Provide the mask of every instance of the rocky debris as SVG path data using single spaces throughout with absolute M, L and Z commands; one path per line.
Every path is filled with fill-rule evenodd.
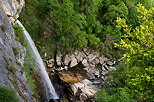
M 115 61 L 109 59 L 99 55 L 98 53 L 95 53 L 86 49 L 81 50 L 83 51 L 75 51 L 74 53 L 63 56 L 63 60 L 62 62 L 60 56 L 57 61 L 58 65 L 62 65 L 57 69 L 59 77 L 62 82 L 67 83 L 70 87 L 67 86 L 68 90 L 70 90 L 70 93 L 73 93 L 73 97 L 71 98 L 70 96 L 70 98 L 73 102 L 77 102 L 76 100 L 74 101 L 74 97 L 76 97 L 77 100 L 79 97 L 79 102 L 83 102 L 91 97 L 102 88 L 101 83 L 104 82 L 105 82 L 107 73 L 109 69 L 113 69 L 115 68 L 110 66 L 113 66 L 115 63 Z M 53 64 L 53 60 L 52 59 L 48 61 L 46 61 L 48 69 L 54 69 L 52 68 Z M 75 69 L 80 73 L 75 73 L 70 71 L 69 69 L 73 70 L 74 69 L 79 65 L 81 64 L 83 68 L 79 67 L 79 69 Z M 66 67 L 68 68 L 65 68 Z M 82 71 L 79 71 L 80 70 Z M 84 71 L 86 72 L 83 72 Z
M 84 66 L 87 71 L 89 70 L 87 69 L 92 69 L 97 68 L 95 67 L 99 65 L 104 71 L 109 69 L 108 66 L 113 66 L 115 63 L 115 61 L 111 61 L 111 60 L 102 56 L 100 56 L 100 55 L 86 49 L 82 50 L 84 51 L 77 51 L 77 49 L 74 53 L 65 55 L 64 57 L 63 55 L 63 58 L 59 56 L 57 57 L 57 61 L 56 61 L 59 66 L 65 66 L 72 67 L 76 66 L 80 63 Z M 50 60 L 45 63 L 47 63 L 47 67 L 51 68 L 52 66 L 53 68 L 54 61 L 53 63 L 53 59 Z
M 77 95 L 78 98 L 79 96 L 79 99 L 83 102 L 88 99 L 88 98 L 93 96 L 96 92 L 100 91 L 101 89 L 95 85 L 92 84 L 95 84 L 87 79 L 85 79 L 80 82 L 76 83 L 72 85 L 71 84 L 71 88 L 75 97 Z M 81 94 L 78 94 L 79 93 Z
M 70 64 L 70 67 L 73 67 L 77 65 L 78 63 L 77 64 L 77 59 L 74 57 L 73 56 Z

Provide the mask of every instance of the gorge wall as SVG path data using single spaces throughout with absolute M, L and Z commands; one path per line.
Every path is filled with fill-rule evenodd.
M 0 3 L 0 86 L 6 86 L 14 90 L 19 99 L 19 102 L 34 102 L 37 100 L 32 96 L 32 92 L 30 89 L 29 85 L 27 84 L 27 80 L 24 73 L 23 72 L 23 67 L 24 59 L 26 54 L 26 50 L 19 42 L 15 40 L 15 37 L 14 30 L 11 23 L 17 19 L 21 10 L 24 5 L 24 0 L 1 0 Z M 18 52 L 17 50 L 18 48 Z

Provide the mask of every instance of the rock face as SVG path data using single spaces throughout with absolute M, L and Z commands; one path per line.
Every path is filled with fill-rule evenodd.
M 0 0 L 0 86 L 7 86 L 15 91 L 18 97 L 20 102 L 35 102 L 36 100 L 37 99 L 33 98 L 32 93 L 28 84 L 27 83 L 26 78 L 23 72 L 22 73 L 24 60 L 26 54 L 26 50 L 20 43 L 15 40 L 14 30 L 13 29 L 10 21 L 11 21 L 7 15 L 7 14 L 15 17 L 16 19 L 18 16 L 18 14 L 24 4 L 24 0 Z M 14 49 L 18 49 L 18 53 L 15 53 Z
M 0 4 L 6 14 L 8 15 L 10 20 L 13 21 L 19 17 L 19 13 L 20 13 L 23 6 L 24 6 L 25 2 L 24 0 L 0 0 Z

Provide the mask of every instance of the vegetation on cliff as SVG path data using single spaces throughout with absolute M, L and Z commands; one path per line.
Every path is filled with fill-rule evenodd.
M 19 102 L 18 98 L 17 97 L 15 92 L 13 92 L 15 91 L 7 87 L 0 87 L 0 102 Z

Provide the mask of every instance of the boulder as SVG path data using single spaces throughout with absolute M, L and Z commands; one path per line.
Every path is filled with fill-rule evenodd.
M 90 67 L 86 67 L 82 69 L 87 70 L 85 71 L 89 72 L 91 68 Z
M 70 67 L 73 67 L 77 65 L 78 63 L 77 59 L 74 57 L 72 57 L 70 65 Z
M 104 58 L 100 57 L 99 60 L 100 60 L 100 64 L 103 64 L 104 62 L 110 60 L 108 58 Z
M 107 70 L 110 68 L 106 65 L 104 65 L 104 68 Z
M 94 74 L 95 76 L 100 77 L 100 72 L 98 71 L 97 70 Z
M 94 81 L 93 83 L 94 85 L 98 85 L 102 82 L 98 80 L 99 81 Z
M 96 65 L 100 63 L 99 58 L 96 57 L 92 62 L 92 63 Z
M 76 58 L 78 63 L 82 61 L 83 60 L 82 53 L 81 52 L 77 52 L 79 53 L 75 56 Z
M 56 61 L 57 63 L 57 65 L 61 66 L 61 57 L 57 57 Z
M 107 71 L 106 68 L 105 69 L 103 65 L 102 68 L 101 66 L 102 71 Z
M 103 58 L 101 57 L 99 58 L 100 64 L 103 64 L 104 62 Z
M 112 66 L 113 64 L 113 62 L 109 61 L 105 62 L 108 64 L 106 65 Z
M 68 65 L 69 64 L 71 60 L 69 56 L 70 55 L 66 55 L 64 58 L 64 63 L 67 67 Z
M 82 93 L 81 93 L 79 97 L 79 98 L 81 101 L 82 102 L 83 102 L 88 99 L 88 96 L 86 94 Z
M 93 84 L 90 80 L 86 79 L 85 79 L 81 81 L 83 82 L 81 83 L 84 83 L 86 85 L 92 85 Z
M 47 64 L 47 67 L 51 68 L 55 65 L 52 63 L 51 64 Z
M 95 85 L 91 85 L 93 84 L 90 80 L 86 79 L 82 80 L 82 81 L 71 85 L 71 89 L 72 89 L 74 95 L 80 94 L 79 95 L 79 99 L 83 102 L 88 99 L 88 98 L 93 96 L 96 92 L 100 91 L 100 89 Z
M 81 81 L 82 80 L 83 80 L 82 74 L 81 76 L 79 73 L 73 73 L 69 71 L 61 71 L 63 72 L 59 72 L 59 74 L 58 74 L 60 79 L 64 82 L 68 83 L 69 84 L 73 84 Z
M 90 97 L 94 95 L 97 91 L 94 89 L 88 86 L 85 86 L 85 87 L 81 89 L 82 93 L 83 93 L 88 97 Z
M 47 61 L 49 62 L 47 63 L 51 63 L 50 64 L 55 62 L 53 61 L 55 60 L 51 59 Z
M 96 55 L 92 54 L 91 54 L 89 55 L 88 56 L 88 61 L 90 62 L 96 58 Z
M 95 79 L 95 76 L 91 73 L 86 73 L 89 79 Z
M 82 62 L 82 63 L 85 67 L 89 65 L 87 60 L 85 58 Z

